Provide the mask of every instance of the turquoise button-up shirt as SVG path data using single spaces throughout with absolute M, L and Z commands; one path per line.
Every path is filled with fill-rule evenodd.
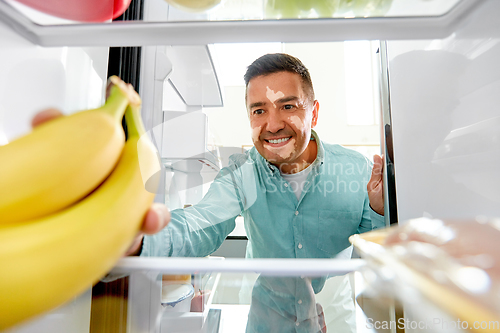
M 247 258 L 331 258 L 349 246 L 348 237 L 356 233 L 362 233 L 385 225 L 384 217 L 376 213 L 370 208 L 366 187 L 371 175 L 372 162 L 358 152 L 340 146 L 321 142 L 317 134 L 313 130 L 312 134 L 318 144 L 317 157 L 313 163 L 300 199 L 297 199 L 289 183 L 281 176 L 278 168 L 268 162 L 253 148 L 245 154 L 232 155 L 230 165 L 222 169 L 201 201 L 196 205 L 183 209 L 179 209 L 171 211 L 171 221 L 165 229 L 156 235 L 145 236 L 141 256 L 181 256 L 202 257 L 213 253 L 235 227 L 235 218 L 240 214 L 244 217 L 245 229 L 248 237 Z
M 372 162 L 359 153 L 341 146 L 322 143 L 314 130 L 312 134 L 318 144 L 317 157 L 313 163 L 301 195 L 298 201 L 291 185 L 281 175 L 278 168 L 268 162 L 253 148 L 247 153 L 233 155 L 229 166 L 222 169 L 201 201 L 193 206 L 172 211 L 170 224 L 159 233 L 144 238 L 141 256 L 207 256 L 216 250 L 235 227 L 235 217 L 243 215 L 248 240 L 246 257 L 251 258 L 332 258 L 349 246 L 348 236 L 385 226 L 384 217 L 376 213 L 370 208 L 366 187 L 371 175 Z M 317 277 L 313 279 L 269 277 L 260 276 L 254 285 L 246 333 L 261 332 L 319 332 L 322 320 L 314 296 L 323 288 L 327 277 Z M 342 300 L 332 300 L 340 309 L 346 300 L 352 302 L 349 294 Z

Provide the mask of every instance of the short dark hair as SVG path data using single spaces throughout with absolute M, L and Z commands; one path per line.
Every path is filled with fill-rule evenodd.
M 312 102 L 315 99 L 313 86 L 309 71 L 299 59 L 290 55 L 282 53 L 273 53 L 264 55 L 255 60 L 252 64 L 247 67 L 247 70 L 244 76 L 245 86 L 247 87 L 250 80 L 258 76 L 271 74 L 284 71 L 294 73 L 300 75 L 302 79 L 304 90 Z

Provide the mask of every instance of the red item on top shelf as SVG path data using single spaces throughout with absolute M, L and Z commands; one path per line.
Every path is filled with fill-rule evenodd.
M 86 22 L 102 22 L 113 19 L 121 15 L 129 6 L 132 0 L 67 0 L 63 1 L 59 0 L 15 0 L 18 2 L 44 13 L 61 18 L 77 21 Z

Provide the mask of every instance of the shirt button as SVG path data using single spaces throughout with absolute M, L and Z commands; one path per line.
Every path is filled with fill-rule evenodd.
M 299 249 L 303 249 L 301 248 L 303 247 L 301 243 L 299 243 L 298 246 Z
M 296 322 L 295 325 L 298 326 L 301 324 L 298 322 Z
M 299 215 L 299 211 L 295 211 L 295 214 L 296 216 Z
M 302 304 L 302 300 L 298 300 L 298 304 Z
M 284 186 L 287 187 L 288 187 L 288 183 L 284 183 Z

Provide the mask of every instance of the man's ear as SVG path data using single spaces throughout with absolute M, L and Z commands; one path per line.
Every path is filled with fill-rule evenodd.
M 319 108 L 319 103 L 316 99 L 313 103 L 313 115 L 311 124 L 311 128 L 314 128 L 316 126 L 318 118 Z

